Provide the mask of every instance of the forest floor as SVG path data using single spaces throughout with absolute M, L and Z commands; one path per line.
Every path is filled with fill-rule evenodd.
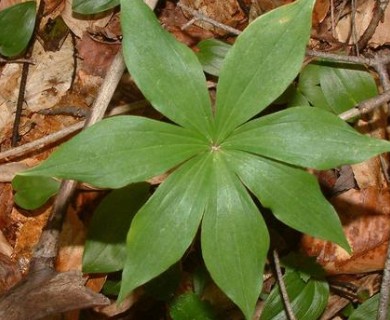
M 54 198 L 37 210 L 25 210 L 14 204 L 14 192 L 11 182 L 17 172 L 36 165 L 48 157 L 59 145 L 79 132 L 93 104 L 113 60 L 121 48 L 121 34 L 119 14 L 116 10 L 88 19 L 81 19 L 71 11 L 71 0 L 46 0 L 39 28 L 35 35 L 28 62 L 0 60 L 0 294 L 8 295 L 11 288 L 27 277 L 34 252 L 53 209 Z M 385 154 L 359 164 L 345 166 L 332 170 L 312 172 L 317 176 L 324 193 L 340 215 L 349 241 L 353 248 L 353 256 L 347 255 L 331 244 L 298 234 L 276 221 L 271 222 L 279 252 L 286 253 L 297 249 L 317 258 L 329 275 L 329 282 L 333 288 L 326 310 L 321 319 L 343 319 L 342 310 L 349 305 L 358 306 L 360 293 L 371 296 L 379 291 L 390 235 L 389 159 Z M 364 1 L 318 0 L 314 11 L 311 38 L 309 49 L 321 52 L 353 56 L 375 60 L 389 55 L 390 33 L 390 8 L 385 8 L 383 15 L 376 0 Z M 199 52 L 197 45 L 201 40 L 214 38 L 233 44 L 236 36 L 232 30 L 241 31 L 256 17 L 291 1 L 285 0 L 254 0 L 199 1 L 182 0 L 178 1 L 161 1 L 156 10 L 162 25 L 180 41 Z M 40 284 L 33 297 L 15 308 L 26 308 L 31 315 L 37 309 L 47 309 L 41 315 L 48 319 L 157 319 L 169 319 L 166 303 L 152 298 L 138 290 L 119 307 L 114 301 L 100 300 L 97 304 L 93 295 L 88 303 L 78 305 L 76 300 L 68 309 L 61 303 L 52 305 L 45 301 L 52 290 L 65 290 Z M 55 267 L 58 272 L 81 271 L 83 249 L 93 211 L 107 192 L 81 185 L 70 202 L 62 227 Z M 135 114 L 156 119 L 164 119 L 145 100 L 126 71 L 111 100 L 107 114 Z M 380 106 L 353 123 L 358 131 L 388 141 L 389 129 L 387 104 Z M 242 319 L 241 312 L 214 286 L 210 286 L 204 298 L 210 301 L 222 319 Z M 190 275 L 199 262 L 199 250 L 195 244 L 183 263 L 183 271 L 177 294 L 191 290 Z M 387 64 L 380 64 L 382 71 L 373 64 L 367 68 L 377 83 L 378 93 L 390 90 Z M 99 293 L 107 280 L 107 274 L 84 276 L 87 287 Z M 269 292 L 275 282 L 275 277 L 270 270 L 265 281 L 264 290 Z M 218 77 L 208 75 L 211 94 Z M 0 1 L 0 10 L 19 1 Z M 263 304 L 259 301 L 255 319 L 259 317 Z M 315 53 L 307 54 L 306 64 L 314 59 Z M 159 184 L 165 177 L 157 177 L 151 184 Z M 25 85 L 20 81 L 24 72 L 27 77 Z M 208 18 L 221 24 L 206 22 Z M 91 307 L 81 312 L 80 307 Z M 55 27 L 58 33 L 49 33 Z M 61 317 L 57 313 L 67 311 Z M 111 303 L 107 306 L 92 306 Z

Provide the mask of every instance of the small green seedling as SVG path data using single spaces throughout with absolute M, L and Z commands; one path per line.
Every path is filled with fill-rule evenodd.
M 311 29 L 311 17 L 314 0 L 299 0 L 269 12 L 251 23 L 237 39 L 225 58 L 219 77 L 215 107 L 211 104 L 202 67 L 194 53 L 162 28 L 152 11 L 141 0 L 121 1 L 121 19 L 123 34 L 123 52 L 128 69 L 138 86 L 154 107 L 175 124 L 167 123 L 136 116 L 119 116 L 104 120 L 81 133 L 65 144 L 40 165 L 21 174 L 25 176 L 44 176 L 83 181 L 99 187 L 120 188 L 133 183 L 140 182 L 173 169 L 173 171 L 135 215 L 127 235 L 126 253 L 119 299 L 123 298 L 136 288 L 162 273 L 179 260 L 191 244 L 199 228 L 201 228 L 201 246 L 205 264 L 213 280 L 242 311 L 247 319 L 251 319 L 262 287 L 262 275 L 269 245 L 268 231 L 258 207 L 252 199 L 252 194 L 281 221 L 302 232 L 337 243 L 346 250 L 350 250 L 336 212 L 322 195 L 316 179 L 302 168 L 328 169 L 343 164 L 356 163 L 383 152 L 390 150 L 390 143 L 361 135 L 333 114 L 318 108 L 296 107 L 253 119 L 284 92 L 300 71 Z

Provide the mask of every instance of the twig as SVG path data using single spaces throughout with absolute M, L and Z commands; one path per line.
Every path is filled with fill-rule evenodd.
M 23 63 L 34 64 L 36 63 L 30 59 L 15 59 L 13 60 L 5 59 L 1 57 L 0 58 L 0 63 L 9 64 L 14 63 L 19 64 Z
M 360 103 L 355 107 L 340 114 L 339 115 L 340 118 L 344 120 L 348 120 L 368 113 L 372 111 L 377 107 L 382 105 L 390 101 L 390 90 L 388 90 L 377 96 L 366 100 Z
M 370 22 L 368 26 L 363 34 L 360 38 L 357 44 L 357 48 L 358 47 L 360 51 L 366 47 L 368 43 L 368 41 L 372 38 L 379 23 L 382 19 L 387 6 L 389 2 L 389 0 L 376 0 L 377 3 Z
M 357 37 L 356 24 L 356 10 L 357 12 L 356 5 L 356 0 L 351 0 L 351 6 L 352 10 L 351 15 L 351 25 L 352 33 L 351 31 L 352 36 L 352 40 L 353 44 L 355 47 L 356 55 L 359 56 L 359 49 Z
M 90 126 L 99 121 L 103 118 L 115 90 L 120 80 L 125 69 L 125 65 L 123 57 L 121 50 L 115 57 L 109 69 L 102 85 L 96 98 L 95 102 L 92 107 L 92 111 L 90 115 L 86 120 L 85 127 Z
M 77 123 L 60 130 L 51 134 L 38 139 L 15 148 L 10 149 L 0 153 L 0 163 L 4 160 L 9 160 L 13 158 L 24 156 L 31 152 L 35 152 L 41 150 L 50 145 L 76 132 L 84 127 L 86 121 L 81 121 Z M 146 100 L 142 100 L 126 105 L 122 105 L 114 108 L 109 112 L 108 116 L 116 115 L 126 113 L 137 109 L 142 108 L 149 104 Z
M 283 280 L 283 277 L 280 265 L 280 262 L 278 254 L 276 250 L 274 250 L 273 253 L 275 268 L 276 273 L 280 291 L 285 308 L 286 313 L 289 320 L 296 320 L 296 318 L 292 309 L 291 303 L 290 303 L 288 295 L 285 284 Z
M 27 79 L 30 65 L 30 63 L 23 62 L 22 67 L 21 80 L 20 80 L 18 97 L 17 101 L 14 121 L 12 130 L 11 145 L 13 148 L 17 145 L 20 139 L 19 132 L 19 127 L 23 109 L 23 105 L 25 96 L 25 92 L 27 83 Z M 41 0 L 38 10 L 37 15 L 37 19 L 35 23 L 33 35 L 29 42 L 28 50 L 26 55 L 28 59 L 31 54 L 32 54 L 36 37 L 37 30 L 39 26 L 40 19 L 43 13 L 44 9 L 45 2 Z
M 54 259 L 57 254 L 58 239 L 67 206 L 76 189 L 77 183 L 69 180 L 63 180 L 60 190 L 57 196 L 52 211 L 51 218 L 43 232 L 37 247 L 39 249 L 34 252 L 31 264 L 32 270 L 30 271 L 36 271 L 36 267 L 40 269 L 44 267 L 52 268 L 53 262 L 47 257 Z M 91 113 L 85 122 L 84 127 L 90 126 L 102 119 L 108 106 L 114 92 L 120 80 L 125 68 L 123 57 L 121 52 L 118 52 L 113 61 L 109 69 L 93 105 Z
M 196 20 L 200 20 L 208 23 L 216 27 L 226 31 L 233 34 L 238 35 L 242 32 L 241 31 L 219 22 L 204 15 L 198 11 L 191 8 L 179 2 L 177 5 L 178 6 L 192 15 L 195 19 L 192 19 L 191 22 L 195 22 Z M 188 27 L 188 23 L 184 26 Z
M 384 268 L 380 291 L 380 298 L 378 307 L 377 320 L 384 320 L 388 319 L 388 313 L 390 297 L 390 247 L 388 244 L 386 260 Z M 378 62 L 376 66 L 376 70 L 378 73 L 381 84 L 383 88 L 386 92 L 390 91 L 390 86 L 389 75 L 387 69 L 387 63 L 386 57 L 380 55 L 376 57 Z M 388 180 L 389 174 L 387 164 L 383 156 L 380 156 L 381 164 L 384 175 Z M 388 107 L 388 100 L 387 103 L 386 114 L 388 114 L 389 105 Z
M 331 53 L 312 50 L 306 50 L 307 55 L 312 57 L 324 59 L 336 62 L 342 62 L 354 64 L 358 64 L 372 66 L 378 62 L 373 59 L 372 59 L 362 56 L 356 57 L 358 56 L 352 56 L 337 54 Z
M 25 92 L 26 87 L 29 68 L 29 64 L 25 63 L 23 63 L 22 67 L 21 78 L 19 86 L 19 89 L 17 101 L 15 114 L 13 126 L 12 131 L 11 146 L 13 147 L 17 146 L 18 143 L 20 139 L 19 131 L 21 116 L 22 115 Z

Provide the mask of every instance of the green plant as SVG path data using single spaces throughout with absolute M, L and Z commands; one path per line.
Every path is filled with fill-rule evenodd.
M 180 259 L 193 240 L 200 226 L 202 253 L 207 268 L 216 284 L 238 305 L 247 319 L 251 317 L 262 286 L 262 275 L 269 244 L 267 228 L 251 194 L 260 200 L 263 206 L 270 208 L 278 219 L 301 232 L 336 242 L 345 249 L 350 250 L 336 213 L 323 196 L 315 178 L 301 168 L 327 169 L 341 164 L 354 163 L 390 149 L 390 143 L 360 135 L 344 122 L 329 112 L 312 107 L 296 107 L 251 120 L 282 94 L 297 75 L 302 64 L 311 26 L 311 12 L 315 0 L 300 0 L 272 11 L 255 20 L 238 38 L 226 57 L 220 74 L 214 113 L 211 105 L 202 68 L 194 53 L 163 30 L 153 13 L 141 0 L 121 2 L 121 17 L 123 33 L 123 52 L 127 66 L 138 86 L 155 108 L 176 124 L 170 124 L 135 116 L 120 116 L 104 120 L 81 133 L 56 151 L 44 163 L 20 175 L 53 177 L 83 181 L 99 187 L 118 188 L 147 179 L 170 170 L 175 169 L 136 214 L 128 231 L 119 300 L 123 298 L 134 289 L 160 274 Z M 98 254 L 102 247 L 92 245 L 86 254 Z
M 36 5 L 35 1 L 29 1 L 9 7 L 0 12 L 0 54 L 9 57 L 15 56 L 21 53 L 26 47 L 33 33 L 36 16 Z

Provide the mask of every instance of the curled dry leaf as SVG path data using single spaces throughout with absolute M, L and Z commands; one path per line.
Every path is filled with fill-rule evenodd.
M 310 256 L 316 256 L 318 261 L 324 268 L 328 274 L 359 273 L 369 272 L 383 269 L 390 233 L 390 189 L 365 188 L 367 189 L 359 190 L 352 189 L 331 199 L 331 202 L 339 214 L 343 225 L 344 232 L 353 251 L 351 256 L 344 250 L 338 246 L 332 243 L 304 235 L 301 243 L 301 247 L 304 252 Z

